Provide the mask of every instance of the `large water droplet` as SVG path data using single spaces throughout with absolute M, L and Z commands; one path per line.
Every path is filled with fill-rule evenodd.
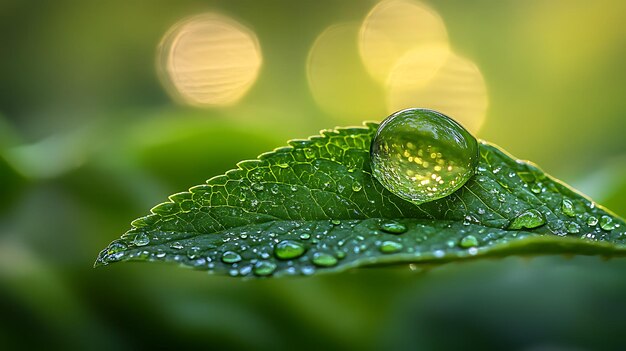
M 564 214 L 565 214 L 570 217 L 574 217 L 576 213 L 575 212 L 574 205 L 571 200 L 565 199 L 562 201 L 562 205 L 561 208 Z
M 523 212 L 514 219 L 509 226 L 508 229 L 519 229 L 526 228 L 531 229 L 536 228 L 546 223 L 544 216 L 537 210 L 532 209 Z
M 387 222 L 382 224 L 381 223 L 380 229 L 385 232 L 393 234 L 402 234 L 406 232 L 407 231 L 407 227 L 403 224 L 398 222 Z
M 315 265 L 323 267 L 330 267 L 336 265 L 338 261 L 337 258 L 327 253 L 318 252 L 313 255 L 312 261 Z
M 403 245 L 400 243 L 393 241 L 383 241 L 379 247 L 379 250 L 383 253 L 394 253 L 399 251 L 403 249 Z
M 237 253 L 233 251 L 227 251 L 223 253 L 222 258 L 221 258 L 224 263 L 226 263 L 230 264 L 240 262 L 242 259 L 242 257 Z
M 598 219 L 596 217 L 592 216 L 589 216 L 587 220 L 587 224 L 590 226 L 594 226 L 598 224 Z
M 446 196 L 457 190 L 473 175 L 479 159 L 478 145 L 476 139 L 460 125 L 449 117 L 435 111 L 424 109 L 406 109 L 393 114 L 380 124 L 370 148 L 373 175 L 383 186 L 396 195 L 417 204 L 435 200 Z
M 277 266 L 275 263 L 268 261 L 260 261 L 255 264 L 255 265 L 253 269 L 253 273 L 258 276 L 266 276 L 270 275 L 276 270 Z
M 133 244 L 136 246 L 144 246 L 149 244 L 150 240 L 148 236 L 144 233 L 141 233 L 136 235 L 133 241 Z
M 603 215 L 600 219 L 600 226 L 603 230 L 608 231 L 612 230 L 616 228 L 616 225 L 612 218 L 606 215 Z
M 274 253 L 277 258 L 285 260 L 291 259 L 299 257 L 303 255 L 306 249 L 303 245 L 295 241 L 289 240 L 284 240 L 275 245 Z
M 464 248 L 476 247 L 479 243 L 477 238 L 475 236 L 471 235 L 466 235 L 468 236 L 463 237 L 460 242 L 459 245 Z

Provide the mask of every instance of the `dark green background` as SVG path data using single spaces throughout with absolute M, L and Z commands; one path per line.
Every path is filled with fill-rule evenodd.
M 0 1 L 0 195 L 0 348 L 57 347 L 80 349 L 131 349 L 168 346 L 231 349 L 504 349 L 537 350 L 621 349 L 626 325 L 626 261 L 586 257 L 513 258 L 448 265 L 417 273 L 404 266 L 363 269 L 342 274 L 307 278 L 249 281 L 212 276 L 168 265 L 150 264 L 122 264 L 100 269 L 91 268 L 98 251 L 129 228 L 129 222 L 172 194 L 232 168 L 235 163 L 284 144 L 287 139 L 316 134 L 319 129 L 360 122 L 337 120 L 316 105 L 307 86 L 305 62 L 314 39 L 330 24 L 362 20 L 375 1 L 6 1 Z M 626 215 L 626 98 L 626 28 L 622 24 L 626 9 L 623 1 L 473 1 L 449 0 L 428 2 L 444 19 L 454 50 L 477 63 L 486 81 L 490 104 L 486 122 L 477 136 L 495 143 L 517 156 L 537 162 L 547 172 L 570 183 L 619 214 Z M 242 21 L 256 33 L 263 51 L 264 64 L 256 84 L 238 105 L 217 109 L 195 109 L 174 104 L 160 85 L 154 65 L 157 44 L 170 26 L 185 16 L 213 10 Z M 369 115 L 361 119 L 381 120 L 384 116 Z

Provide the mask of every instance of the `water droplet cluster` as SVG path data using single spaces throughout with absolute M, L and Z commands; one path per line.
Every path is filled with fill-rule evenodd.
M 438 112 L 425 109 L 406 109 L 393 114 L 381 123 L 371 145 L 371 164 L 374 177 L 386 188 L 397 196 L 417 204 L 431 201 L 448 196 L 465 184 L 474 173 L 479 158 L 478 143 L 472 135 L 454 120 Z

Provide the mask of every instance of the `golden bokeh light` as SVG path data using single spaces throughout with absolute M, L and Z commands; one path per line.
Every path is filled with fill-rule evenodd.
M 173 97 L 186 104 L 197 106 L 217 106 L 233 104 L 243 97 L 257 79 L 262 62 L 260 46 L 254 33 L 238 22 L 225 16 L 213 13 L 206 13 L 183 20 L 173 26 L 164 37 L 160 45 L 157 65 L 167 89 Z
M 445 25 L 440 16 L 432 9 L 421 3 L 407 0 L 387 0 L 379 3 L 371 10 L 363 22 L 359 34 L 359 50 L 362 60 L 370 75 L 381 83 L 385 83 L 396 62 L 408 52 L 423 46 L 437 45 L 443 47 L 448 47 L 448 37 Z M 435 69 L 443 63 L 440 62 L 427 62 L 433 64 Z
M 416 65 L 431 56 L 441 55 L 441 53 L 429 52 L 438 49 L 417 49 L 406 54 L 406 56 L 399 60 L 389 76 L 387 101 L 389 113 L 409 107 L 422 107 L 439 111 L 455 119 L 472 133 L 478 132 L 484 122 L 488 105 L 487 89 L 482 74 L 475 64 L 468 60 L 452 53 L 448 54 L 445 62 L 432 77 L 427 77 L 420 69 L 416 70 Z M 424 82 L 418 82 L 421 78 Z
M 386 85 L 402 86 L 405 89 L 417 89 L 429 83 L 446 63 L 451 53 L 448 45 L 440 44 L 429 44 L 408 52 L 396 61 L 394 67 L 402 67 L 402 69 L 392 69 L 387 78 Z
M 365 119 L 376 119 L 385 113 L 385 102 L 383 89 L 369 77 L 359 58 L 357 40 L 359 28 L 357 24 L 346 23 L 330 26 L 319 35 L 310 50 L 307 61 L 307 73 L 310 90 L 316 102 L 324 111 L 346 123 L 359 123 Z

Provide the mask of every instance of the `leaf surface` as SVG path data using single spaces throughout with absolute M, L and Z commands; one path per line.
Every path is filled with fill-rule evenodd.
M 364 128 L 345 128 L 323 131 L 321 136 L 290 141 L 288 146 L 260 155 L 258 159 L 240 162 L 237 168 L 184 192 L 170 196 L 169 201 L 155 206 L 149 215 L 132 221 L 132 228 L 102 251 L 96 261 L 96 266 L 121 261 L 168 261 L 215 273 L 234 276 L 307 275 L 319 272 L 340 271 L 359 266 L 408 262 L 417 263 L 434 263 L 489 256 L 553 254 L 557 253 L 620 256 L 626 255 L 624 221 L 544 172 L 531 163 L 515 159 L 495 146 L 484 142 L 479 143 L 481 158 L 475 175 L 460 189 L 448 197 L 418 206 L 395 196 L 370 175 L 369 147 L 378 125 L 370 122 Z

